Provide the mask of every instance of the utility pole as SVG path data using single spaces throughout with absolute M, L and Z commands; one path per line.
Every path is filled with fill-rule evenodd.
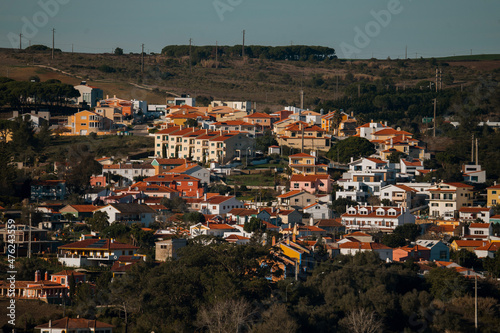
M 300 90 L 300 97 L 301 105 L 301 109 L 304 109 L 304 91 L 302 90 Z
M 437 93 L 438 91 L 438 89 L 439 85 L 438 87 L 439 75 L 439 71 L 437 67 L 436 70 L 436 78 L 435 87 Z
M 479 151 L 478 150 L 478 138 L 476 138 L 476 143 L 475 141 L 476 145 L 476 149 L 475 153 L 476 157 L 476 161 L 475 159 L 476 163 L 474 164 L 479 165 L 478 156 Z
M 434 125 L 433 132 L 433 137 L 436 137 L 436 114 L 437 104 L 437 100 L 435 97 L 434 102 L 434 116 L 433 121 Z
M 29 260 L 31 258 L 32 246 L 32 227 L 31 229 L 32 220 L 31 205 L 28 205 L 29 221 L 29 233 L 28 250 L 28 256 Z
M 242 58 L 246 57 L 245 56 L 245 49 L 244 51 L 245 43 L 245 30 L 243 30 L 242 35 L 243 33 L 242 48 Z
M 304 153 L 304 125 L 301 121 L 300 126 L 301 124 L 301 153 Z
M 472 134 L 472 140 L 471 155 L 471 162 L 474 162 L 474 134 Z
M 405 60 L 408 59 L 407 53 L 407 49 L 408 49 L 406 44 L 405 49 Z
M 475 273 L 475 330 L 477 333 L 478 329 L 478 306 L 477 289 L 477 273 Z
M 189 63 L 190 73 L 192 73 L 192 55 L 191 48 L 192 44 L 192 40 L 190 37 L 189 42 Z
M 144 44 L 142 44 L 141 60 L 141 73 L 144 73 Z
M 215 55 L 216 69 L 218 68 L 218 41 L 216 41 L 216 48 Z
M 74 45 L 72 43 L 72 55 L 74 52 Z
M 23 36 L 21 32 L 19 35 L 20 36 L 20 40 L 19 49 L 22 50 L 22 36 Z
M 54 59 L 54 49 L 55 41 L 54 43 L 55 38 L 54 37 L 55 33 L 55 29 L 53 27 L 52 32 L 53 32 L 52 45 L 52 59 Z

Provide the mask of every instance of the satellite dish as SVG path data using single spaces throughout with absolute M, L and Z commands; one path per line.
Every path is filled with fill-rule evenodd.
M 117 255 L 114 255 L 113 258 L 114 259 L 116 260 L 118 257 Z

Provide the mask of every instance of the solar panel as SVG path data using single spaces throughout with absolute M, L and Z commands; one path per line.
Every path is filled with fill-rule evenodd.
M 98 248 L 102 247 L 106 245 L 107 241 L 106 239 L 101 239 L 91 245 L 89 246 L 95 248 L 97 247 Z

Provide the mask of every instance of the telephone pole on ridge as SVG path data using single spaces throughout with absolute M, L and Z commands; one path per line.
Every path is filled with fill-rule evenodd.
M 141 73 L 144 73 L 144 44 L 142 44 L 141 59 Z
M 244 29 L 242 33 L 243 33 L 242 49 L 242 58 L 246 57 L 245 56 L 245 49 L 244 51 L 245 43 L 245 31 Z
M 54 50 L 55 40 L 54 42 L 55 38 L 54 37 L 55 33 L 55 29 L 53 27 L 52 31 L 53 35 L 52 38 L 53 36 L 52 41 L 52 59 L 54 59 Z

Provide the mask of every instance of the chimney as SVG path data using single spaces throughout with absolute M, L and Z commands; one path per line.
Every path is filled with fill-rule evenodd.
M 47 328 L 52 328 L 52 320 L 49 320 L 49 327 Z
M 274 235 L 272 238 L 272 246 L 275 246 L 276 244 L 276 238 Z
M 292 240 L 295 244 L 296 242 L 296 235 L 294 232 L 292 235 Z
M 351 117 L 354 117 L 354 113 L 355 112 L 351 111 Z
M 109 99 L 109 95 L 106 95 L 106 99 Z
M 45 280 L 48 281 L 49 280 L 48 271 L 46 271 L 45 274 Z
M 38 269 L 35 273 L 35 281 L 33 282 L 39 282 L 41 279 L 41 273 Z
M 208 194 L 204 193 L 204 201 L 208 200 L 207 199 L 207 195 Z
M 388 124 L 386 120 L 384 123 L 384 124 L 387 128 L 388 125 L 386 124 Z
M 311 216 L 309 220 L 309 225 L 312 226 L 314 225 L 314 220 L 312 216 Z

